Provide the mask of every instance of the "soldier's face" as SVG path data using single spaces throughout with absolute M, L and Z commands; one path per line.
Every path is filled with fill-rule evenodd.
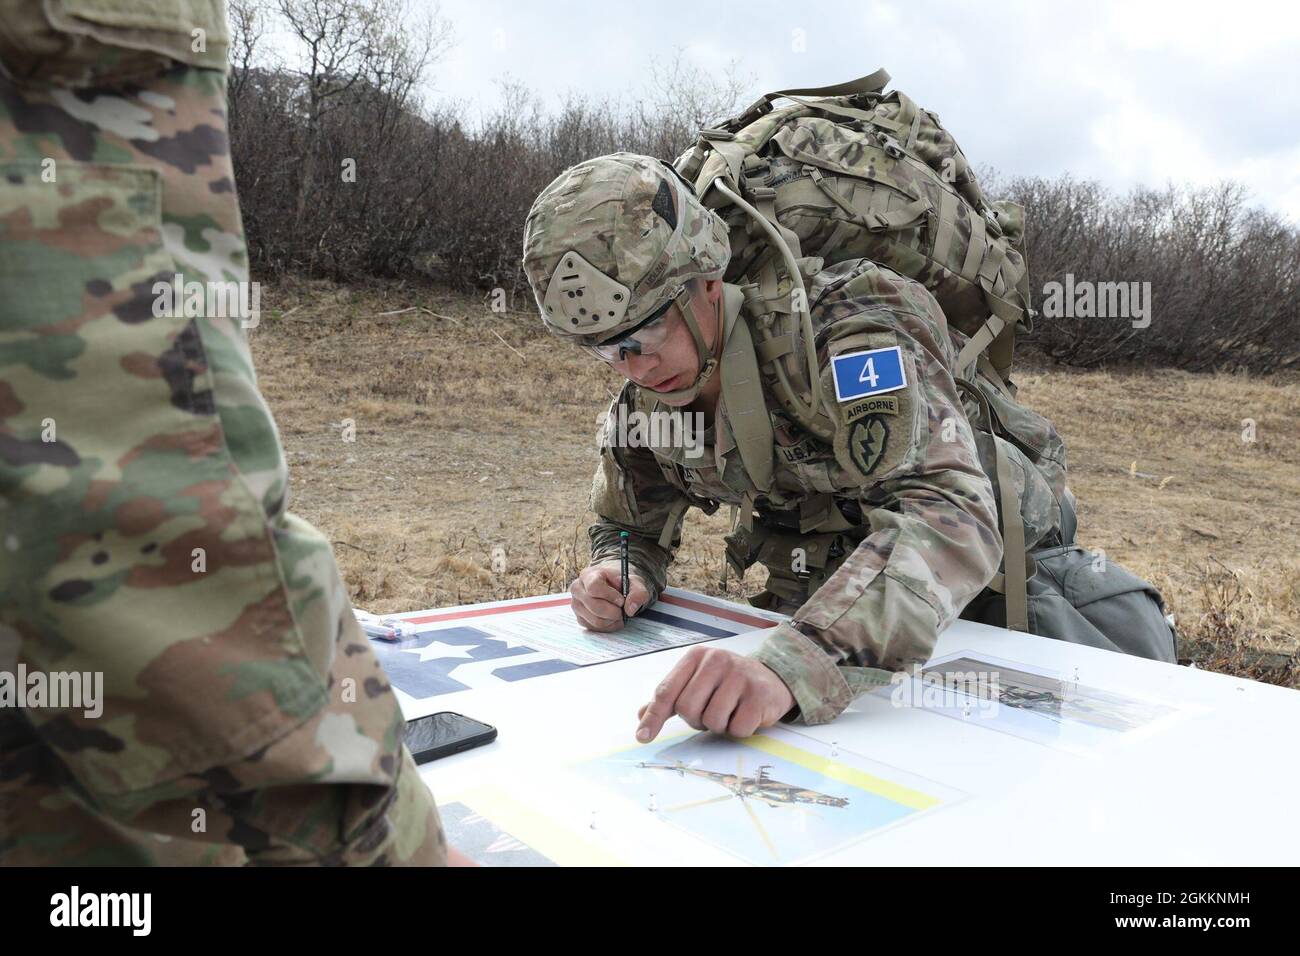
M 621 359 L 610 364 L 618 373 L 640 386 L 656 392 L 671 392 L 689 387 L 699 374 L 701 363 L 693 338 L 678 306 L 674 304 L 666 315 L 670 330 L 664 345 L 651 354 L 628 353 Z M 715 303 L 722 293 L 722 283 L 718 279 L 697 284 L 690 297 L 693 313 L 707 348 L 712 351 L 718 334 Z M 684 399 L 676 404 L 688 404 L 690 399 Z

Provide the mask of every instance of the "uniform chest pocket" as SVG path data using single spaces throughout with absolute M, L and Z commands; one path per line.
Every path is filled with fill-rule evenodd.
M 791 462 L 785 461 L 778 451 L 777 477 L 778 487 L 788 491 L 801 491 L 819 493 L 832 493 L 840 490 L 834 478 L 835 461 L 830 455 L 810 457 Z

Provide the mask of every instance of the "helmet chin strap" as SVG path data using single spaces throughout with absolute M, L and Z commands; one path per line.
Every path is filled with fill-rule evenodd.
M 709 351 L 705 344 L 703 336 L 695 318 L 688 291 L 684 287 L 675 299 L 694 341 L 700 366 L 700 371 L 693 384 L 685 388 L 669 392 L 649 392 L 662 401 L 667 401 L 672 404 L 685 404 L 693 401 L 718 368 L 719 359 Z M 715 349 L 720 355 L 723 336 L 722 304 L 723 296 L 719 295 L 715 304 Z

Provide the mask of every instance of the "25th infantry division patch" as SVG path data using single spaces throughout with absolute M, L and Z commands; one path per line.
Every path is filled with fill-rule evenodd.
M 889 441 L 889 428 L 885 418 L 878 415 L 871 415 L 851 421 L 848 427 L 847 445 L 850 457 L 855 467 L 864 475 L 869 475 L 884 456 Z

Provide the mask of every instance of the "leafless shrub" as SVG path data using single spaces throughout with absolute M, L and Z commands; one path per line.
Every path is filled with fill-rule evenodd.
M 651 65 L 647 93 L 629 104 L 572 96 L 555 112 L 544 111 L 535 96 L 515 83 L 501 89 L 502 109 L 472 124 L 451 106 L 426 107 L 414 96 L 421 79 L 451 43 L 451 27 L 434 12 L 416 23 L 401 0 L 231 0 L 233 35 L 229 109 L 233 154 L 253 267 L 268 273 L 300 272 L 337 278 L 426 274 L 458 286 L 504 287 L 518 293 L 524 282 L 518 263 L 523 221 L 535 195 L 564 168 L 594 155 L 624 150 L 671 157 L 687 145 L 700 127 L 738 109 L 745 84 L 731 63 L 717 82 L 677 54 L 672 62 Z M 290 38 L 290 48 L 276 55 L 264 38 L 273 29 Z
M 519 263 L 523 221 L 536 194 L 565 168 L 590 157 L 623 149 L 671 159 L 692 142 L 698 130 L 746 106 L 751 79 L 738 76 L 732 62 L 717 77 L 691 64 L 680 51 L 670 62 L 649 64 L 649 87 L 629 103 L 571 96 L 556 110 L 545 110 L 536 96 L 518 84 L 504 84 L 496 112 L 471 123 L 455 107 L 423 105 L 416 94 L 422 77 L 451 44 L 451 28 L 435 11 L 416 21 L 402 0 L 230 0 L 234 34 L 229 107 L 233 155 L 253 266 L 266 273 L 298 272 L 344 280 L 367 276 L 429 276 L 455 287 L 506 288 L 514 308 L 526 286 Z M 1120 364 L 1269 372 L 1300 367 L 1300 230 L 1269 213 L 1250 206 L 1242 187 L 1139 189 L 1123 195 L 1072 177 L 1003 179 L 985 170 L 985 191 L 1026 205 L 1031 288 L 1041 306 L 1044 286 L 1071 276 L 1076 283 L 1150 283 L 1150 325 L 1135 328 L 1132 315 L 1042 317 L 1026 342 L 1057 362 L 1086 367 Z M 272 51 L 262 38 L 273 26 L 291 38 L 291 48 Z
M 1030 341 L 1056 361 L 1085 368 L 1116 364 L 1175 367 L 1192 371 L 1245 369 L 1261 373 L 1300 368 L 1300 231 L 1271 213 L 1249 206 L 1244 188 L 1235 182 L 1197 188 L 1138 189 L 1119 196 L 1097 184 L 1064 176 L 1056 179 L 1014 179 L 1001 192 L 1026 206 L 1027 236 L 1032 288 L 1040 306 L 1047 283 L 1064 283 L 1068 273 L 1075 283 L 1150 283 L 1150 325 L 1136 328 L 1131 315 L 1042 317 Z

